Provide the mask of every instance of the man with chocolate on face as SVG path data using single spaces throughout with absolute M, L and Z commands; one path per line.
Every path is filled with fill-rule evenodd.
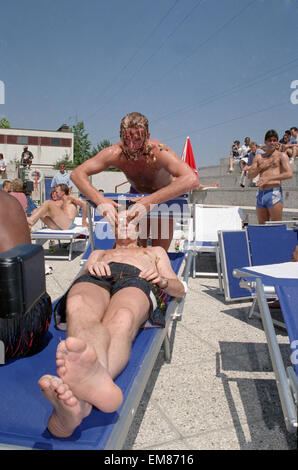
M 199 179 L 189 166 L 178 157 L 174 151 L 159 141 L 150 137 L 147 118 L 138 112 L 128 113 L 122 120 L 120 130 L 120 141 L 116 144 L 102 150 L 96 155 L 79 166 L 71 174 L 71 178 L 74 183 L 85 196 L 96 204 L 101 212 L 112 225 L 116 224 L 118 216 L 117 211 L 118 204 L 97 191 L 91 184 L 88 178 L 91 175 L 99 173 L 111 166 L 122 170 L 131 186 L 131 193 L 145 194 L 144 196 L 132 198 L 134 204 L 129 208 L 128 215 L 130 219 L 137 222 L 157 204 L 160 204 L 175 198 L 199 186 Z M 162 220 L 168 225 L 168 236 L 164 239 L 160 219 L 156 233 L 152 233 L 152 246 L 162 246 L 165 250 L 169 248 L 173 234 L 173 219 Z M 147 233 L 141 235 L 141 244 L 146 245 L 150 227 L 147 227 Z

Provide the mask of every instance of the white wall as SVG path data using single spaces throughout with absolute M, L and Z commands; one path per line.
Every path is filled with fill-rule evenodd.
M 33 164 L 45 164 L 54 165 L 59 160 L 69 155 L 70 161 L 73 161 L 73 133 L 67 132 L 34 130 L 16 129 L 0 129 L 0 134 L 9 135 L 41 137 L 45 137 L 67 139 L 71 139 L 72 143 L 71 147 L 56 146 L 34 145 L 28 144 L 28 149 L 32 152 L 34 157 Z M 0 143 L 0 154 L 2 152 L 7 163 L 12 162 L 16 160 L 20 160 L 25 144 L 20 144 Z
M 115 186 L 124 182 L 127 181 L 126 176 L 121 172 L 110 171 L 106 171 L 100 173 L 96 175 L 92 175 L 91 180 L 93 186 L 97 189 L 102 189 L 106 192 L 115 193 Z M 120 192 L 127 193 L 129 190 L 130 186 L 129 182 L 119 187 L 117 193 L 122 193 Z

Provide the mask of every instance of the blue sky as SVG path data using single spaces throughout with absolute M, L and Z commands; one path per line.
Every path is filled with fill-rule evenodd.
M 242 141 L 247 136 L 261 144 L 267 129 L 275 128 L 281 135 L 285 129 L 298 124 L 298 105 L 291 102 L 291 83 L 298 78 L 298 55 L 297 46 L 298 0 L 151 0 L 84 0 L 11 0 L 1 4 L 0 33 L 0 79 L 5 85 L 5 103 L 0 105 L 0 118 L 5 116 L 14 128 L 44 129 L 55 130 L 63 123 L 73 124 L 77 120 L 83 120 L 92 145 L 109 138 L 113 143 L 118 140 L 120 120 L 127 112 L 138 111 L 149 117 L 151 136 L 169 145 L 180 157 L 186 137 L 190 137 L 198 167 L 218 164 L 220 158 L 228 156 L 231 143 L 235 139 Z

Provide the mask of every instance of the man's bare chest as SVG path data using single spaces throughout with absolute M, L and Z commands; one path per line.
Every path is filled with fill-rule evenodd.
M 122 169 L 126 176 L 131 179 L 137 181 L 139 180 L 144 181 L 151 181 L 156 178 L 160 171 L 160 168 L 155 164 L 150 164 L 143 161 L 127 161 L 122 165 Z
M 269 171 L 271 170 L 275 170 L 280 168 L 280 160 L 279 156 L 276 156 L 275 155 L 268 157 L 264 157 L 266 162 L 266 166 L 265 170 Z

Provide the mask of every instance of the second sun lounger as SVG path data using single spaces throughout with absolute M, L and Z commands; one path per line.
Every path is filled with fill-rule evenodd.
M 291 262 L 259 266 L 243 268 L 235 271 L 234 273 L 237 278 L 244 278 L 249 280 L 255 288 L 264 329 L 275 376 L 286 426 L 289 432 L 297 432 L 298 423 L 297 418 L 298 394 L 298 306 L 298 263 Z M 281 354 L 276 335 L 271 314 L 268 305 L 265 293 L 265 285 L 273 285 L 280 304 L 285 325 L 289 338 L 290 346 L 289 353 L 291 365 L 287 366 L 284 362 Z

